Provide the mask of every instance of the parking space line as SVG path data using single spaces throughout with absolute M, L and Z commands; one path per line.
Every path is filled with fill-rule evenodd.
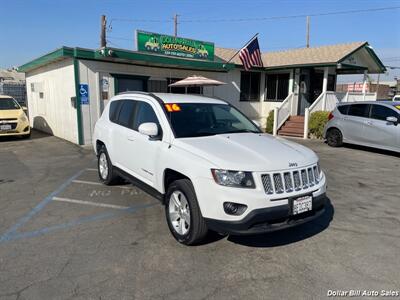
M 0 243 L 12 239 L 13 235 L 15 235 L 18 228 L 22 226 L 26 223 L 35 215 L 43 209 L 53 198 L 59 194 L 69 185 L 84 172 L 84 170 L 80 170 L 80 171 L 62 183 L 56 190 L 51 193 L 31 210 L 27 214 L 20 218 L 16 224 L 15 224 L 4 233 L 0 238 Z
M 129 208 L 130 207 L 110 204 L 104 203 L 99 203 L 88 201 L 72 199 L 59 197 L 53 197 L 53 201 L 65 202 L 70 203 L 80 204 L 94 206 L 109 208 L 124 210 Z
M 105 187 L 105 185 L 103 183 L 90 181 L 78 180 L 73 180 L 72 183 L 88 184 L 91 185 L 97 185 Z M 111 186 L 113 187 L 125 189 L 133 189 L 136 187 L 132 186 Z
M 98 169 L 94 168 L 86 168 L 87 171 L 98 171 Z
M 5 240 L 0 242 L 12 241 L 13 240 L 18 240 L 26 238 L 30 238 L 43 235 L 55 231 L 65 229 L 83 224 L 90 222 L 109 219 L 110 218 L 118 216 L 125 213 L 134 213 L 140 210 L 154 206 L 160 203 L 150 203 L 148 204 L 138 205 L 130 207 L 126 209 L 117 211 L 110 211 L 103 213 L 91 216 L 82 217 L 75 220 L 60 224 L 50 226 L 42 228 L 37 230 L 19 233 L 16 233 L 10 236 Z

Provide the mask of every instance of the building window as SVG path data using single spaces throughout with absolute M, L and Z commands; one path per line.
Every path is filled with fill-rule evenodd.
M 202 87 L 169 87 L 169 84 L 174 83 L 178 81 L 182 80 L 182 78 L 168 78 L 167 81 L 168 87 L 168 91 L 169 93 L 184 94 L 187 92 L 187 94 L 203 94 L 203 90 Z
M 266 85 L 265 101 L 271 101 L 280 102 L 284 100 L 288 95 L 289 89 L 289 79 L 290 75 L 289 73 L 285 73 L 283 74 L 267 74 L 266 79 Z
M 257 72 L 250 72 L 242 71 L 241 73 L 240 90 L 240 101 L 259 101 L 260 99 L 260 83 L 261 73 Z
M 150 79 L 148 82 L 148 91 L 151 92 L 158 92 L 165 93 L 168 91 L 167 80 L 158 80 Z

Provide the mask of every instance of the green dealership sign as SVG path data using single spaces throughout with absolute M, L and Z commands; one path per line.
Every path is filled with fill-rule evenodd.
M 200 41 L 155 33 L 140 31 L 136 31 L 137 51 L 150 52 L 156 54 L 160 54 L 185 58 L 201 59 L 214 61 L 214 44 L 209 42 Z

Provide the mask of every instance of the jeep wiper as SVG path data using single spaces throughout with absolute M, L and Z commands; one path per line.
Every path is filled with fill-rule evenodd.
M 229 131 L 221 133 L 222 134 L 237 133 L 260 133 L 257 131 L 245 129 L 241 129 L 243 130 L 237 130 Z

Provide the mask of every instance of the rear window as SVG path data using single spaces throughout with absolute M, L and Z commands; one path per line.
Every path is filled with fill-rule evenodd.
M 340 105 L 342 106 L 338 106 L 338 109 L 341 114 L 346 115 L 347 115 L 349 107 L 349 105 Z
M 348 115 L 360 117 L 368 117 L 369 104 L 354 104 L 349 106 Z

